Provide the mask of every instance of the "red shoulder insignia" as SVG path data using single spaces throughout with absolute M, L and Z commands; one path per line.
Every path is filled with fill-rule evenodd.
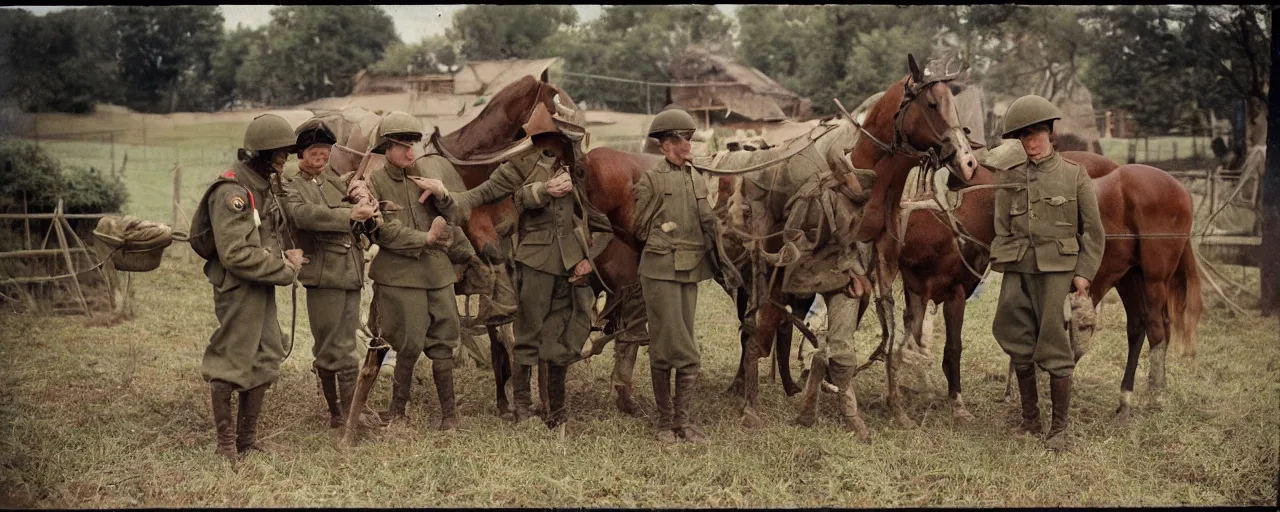
M 230 169 L 223 173 L 221 176 L 222 177 L 230 179 L 235 179 L 236 175 L 234 169 Z

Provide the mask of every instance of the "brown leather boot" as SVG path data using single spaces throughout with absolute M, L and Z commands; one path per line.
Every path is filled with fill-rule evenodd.
M 673 443 L 677 440 L 673 430 L 671 388 L 671 370 L 661 370 L 651 367 L 651 375 L 655 402 L 658 413 L 656 439 L 663 443 Z
M 861 443 L 870 443 L 869 432 L 858 409 L 854 385 L 854 367 L 846 367 L 830 361 L 828 365 L 828 372 L 831 376 L 834 383 L 839 389 L 837 397 L 837 404 L 843 427 L 846 432 L 854 432 Z
M 407 422 L 406 406 L 409 400 L 412 385 L 414 368 L 417 359 L 412 361 L 403 358 L 401 354 L 397 354 L 397 359 L 393 374 L 392 393 L 390 408 L 381 416 L 390 422 L 395 423 Z
M 432 360 L 432 373 L 441 407 L 441 420 L 439 430 L 446 431 L 458 429 L 459 422 L 454 393 L 453 371 L 454 363 L 453 359 Z
M 677 370 L 676 374 L 675 397 L 675 403 L 673 421 L 674 430 L 686 441 L 700 444 L 708 441 L 707 437 L 695 426 L 691 422 L 689 413 L 693 399 L 699 374 L 699 366 L 691 366 Z
M 567 366 L 548 364 L 549 376 L 548 380 L 549 410 L 546 423 L 549 429 L 554 429 L 564 423 L 567 418 L 567 411 L 565 401 L 565 388 L 567 373 Z
M 1015 369 L 1021 401 L 1022 413 L 1022 422 L 1014 431 L 1014 435 L 1023 435 L 1027 434 L 1038 435 L 1043 432 L 1043 426 L 1040 417 L 1040 413 L 1038 405 L 1038 395 L 1035 369 L 1033 365 Z
M 796 424 L 807 427 L 812 427 L 816 422 L 816 407 L 821 387 L 828 371 L 826 358 L 815 354 L 812 359 L 812 364 L 801 399 L 800 412 L 795 420 Z
M 236 438 L 236 451 L 242 454 L 249 451 L 265 452 L 266 450 L 256 444 L 256 433 L 257 425 L 266 392 L 271 383 L 267 383 L 239 393 L 239 397 Z
M 1070 400 L 1071 400 L 1072 376 L 1058 377 L 1051 376 L 1050 381 L 1052 405 L 1052 421 L 1048 437 L 1045 442 L 1046 448 L 1056 452 L 1066 451 L 1069 445 L 1067 437 L 1068 433 Z
M 234 387 L 226 382 L 213 379 L 210 383 L 212 411 L 216 430 L 216 445 L 215 454 L 221 456 L 234 463 L 237 456 L 235 441 L 235 425 L 231 403 L 234 392 Z
M 513 418 L 513 423 L 518 423 L 533 417 L 531 389 L 532 366 L 528 365 L 515 364 L 513 367 L 512 377 L 513 381 L 513 399 L 514 403 Z
M 336 372 L 329 371 L 319 367 L 314 367 L 320 383 L 330 416 L 329 424 L 330 428 L 337 428 L 343 426 L 344 422 L 344 414 L 339 402 Z

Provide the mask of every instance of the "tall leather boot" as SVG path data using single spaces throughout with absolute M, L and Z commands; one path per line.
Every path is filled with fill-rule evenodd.
M 565 399 L 565 388 L 567 373 L 567 366 L 548 364 L 548 388 L 549 410 L 546 423 L 549 429 L 554 429 L 566 422 L 567 414 Z
M 676 371 L 675 402 L 673 421 L 674 430 L 679 434 L 680 438 L 692 443 L 704 443 L 708 441 L 705 435 L 695 426 L 691 423 L 689 414 L 699 374 L 699 366 L 690 366 Z
M 392 396 L 389 410 L 382 416 L 392 422 L 407 422 L 406 406 L 409 400 L 412 385 L 414 368 L 417 359 L 411 361 L 406 357 L 400 356 L 394 368 L 392 388 Z
M 656 439 L 663 443 L 675 443 L 676 437 L 673 428 L 671 389 L 671 373 L 670 369 L 662 370 L 651 367 L 651 375 L 656 406 L 658 413 Z
M 458 428 L 459 422 L 454 393 L 453 369 L 454 363 L 453 359 L 432 360 L 432 369 L 433 379 L 436 387 L 441 409 L 441 421 L 438 429 L 442 431 L 454 430 Z
M 329 424 L 330 428 L 337 428 L 343 426 L 344 422 L 344 414 L 339 402 L 337 382 L 337 373 L 319 367 L 315 367 L 316 373 L 320 381 L 321 387 L 327 406 L 330 416 Z
M 1038 403 L 1038 393 L 1035 369 L 1032 364 L 1025 367 L 1015 369 L 1021 402 L 1022 414 L 1022 422 L 1014 431 L 1015 435 L 1029 434 L 1034 435 L 1042 434 L 1043 430 Z
M 258 420 L 268 387 L 270 382 L 239 393 L 238 416 L 237 421 L 236 444 L 237 452 L 243 454 L 251 450 L 265 452 L 266 450 L 256 444 L 256 432 Z
M 514 409 L 513 419 L 514 423 L 518 423 L 533 417 L 531 389 L 532 366 L 528 365 L 514 364 L 512 372 Z
M 223 457 L 234 463 L 237 456 L 235 441 L 235 424 L 231 401 L 234 394 L 234 387 L 225 381 L 213 380 L 210 383 L 212 410 L 216 431 L 216 445 L 215 454 Z
M 837 404 L 843 428 L 846 432 L 854 432 L 861 443 L 870 443 L 869 432 L 858 409 L 854 385 L 854 368 L 841 365 L 834 362 L 828 362 L 828 372 L 832 378 L 833 383 L 838 387 Z
M 1069 407 L 1071 398 L 1072 382 L 1072 376 L 1060 377 L 1051 376 L 1050 381 L 1052 405 L 1052 421 L 1048 437 L 1045 442 L 1046 448 L 1056 452 L 1061 452 L 1068 449 L 1067 429 L 1069 424 Z

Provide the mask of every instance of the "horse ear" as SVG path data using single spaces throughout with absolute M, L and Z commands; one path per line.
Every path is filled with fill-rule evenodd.
M 923 74 L 912 54 L 908 53 L 908 63 L 911 79 L 917 83 L 923 82 Z

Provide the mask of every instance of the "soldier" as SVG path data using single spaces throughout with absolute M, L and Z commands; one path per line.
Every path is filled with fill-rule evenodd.
M 581 358 L 582 349 L 591 330 L 591 310 L 596 297 L 586 276 L 593 270 L 591 261 L 600 254 L 612 239 L 612 229 L 608 218 L 583 199 L 585 170 L 575 165 L 575 153 L 569 140 L 560 133 L 548 109 L 537 108 L 524 128 L 538 149 L 501 165 L 486 182 L 470 190 L 449 193 L 438 180 L 423 180 L 423 190 L 437 196 L 438 204 L 447 211 L 460 213 L 513 196 L 519 216 L 518 241 L 515 257 L 518 267 L 518 307 L 516 312 L 513 380 L 516 423 L 532 417 L 531 382 L 532 367 L 540 360 L 548 363 L 548 387 L 549 411 L 546 421 L 549 428 L 555 428 L 566 421 L 565 398 L 565 380 L 568 366 Z
M 414 366 L 420 354 L 425 354 L 432 362 L 432 372 L 441 408 L 440 430 L 455 430 L 459 424 L 453 388 L 453 353 L 459 343 L 460 325 L 453 284 L 458 280 L 452 262 L 464 263 L 474 258 L 474 251 L 465 237 L 457 236 L 432 204 L 419 202 L 420 190 L 412 178 L 439 176 L 447 162 L 437 156 L 426 157 L 416 164 L 411 145 L 423 139 L 422 121 L 405 112 L 391 112 L 381 120 L 377 133 L 378 141 L 373 151 L 386 154 L 387 165 L 370 173 L 367 180 L 369 190 L 382 209 L 384 221 L 375 238 L 380 249 L 370 265 L 369 274 L 374 283 L 374 299 L 378 313 L 377 322 L 385 338 L 397 354 L 389 415 L 394 420 L 406 420 L 405 407 L 409 398 Z
M 372 219 L 376 206 L 365 187 L 357 188 L 360 198 L 356 204 L 346 195 L 349 176 L 341 176 L 328 164 L 329 152 L 336 139 L 331 131 L 314 119 L 298 127 L 297 134 L 299 173 L 289 182 L 287 206 L 297 234 L 296 240 L 309 261 L 303 267 L 297 278 L 306 288 L 307 311 L 313 336 L 313 368 L 319 379 L 330 415 L 330 428 L 344 425 L 344 414 L 350 407 L 354 393 L 360 359 L 355 335 L 360 326 L 360 298 L 364 280 L 364 256 L 358 236 L 376 230 L 376 222 Z
M 219 325 L 211 337 L 202 359 L 201 374 L 210 384 L 213 414 L 217 435 L 216 453 L 232 461 L 249 450 L 261 450 L 255 443 L 257 422 L 268 386 L 277 380 L 284 353 L 281 330 L 278 323 L 274 287 L 292 284 L 304 260 L 299 249 L 284 250 L 288 227 L 279 199 L 272 193 L 270 179 L 281 171 L 297 140 L 288 122 L 279 116 L 266 114 L 253 119 L 246 131 L 238 161 L 208 187 L 193 217 L 191 245 L 207 261 L 203 269 L 213 288 L 215 311 Z M 233 392 L 239 392 L 238 415 L 233 427 L 231 405 Z
M 687 112 L 673 108 L 658 114 L 651 123 L 649 136 L 659 140 L 664 159 L 643 175 L 635 185 L 634 225 L 637 239 L 645 243 L 638 270 L 649 323 L 651 339 L 649 354 L 655 401 L 659 414 L 657 439 L 661 442 L 674 442 L 677 436 L 691 442 L 706 442 L 706 437 L 689 421 L 689 410 L 699 374 L 700 355 L 694 336 L 694 318 L 699 282 L 713 278 L 738 280 L 729 262 L 723 260 L 716 244 L 719 228 L 707 200 L 706 182 L 691 167 L 691 140 L 697 124 Z M 676 375 L 674 412 L 670 386 L 672 369 Z M 741 282 L 727 282 L 728 289 L 737 288 Z
M 1057 452 L 1067 449 L 1068 414 L 1075 361 L 1063 316 L 1064 300 L 1073 287 L 1076 294 L 1087 297 L 1089 285 L 1099 267 L 1105 241 L 1094 188 L 1084 168 L 1061 157 L 1052 147 L 1053 121 L 1063 118 L 1060 110 L 1043 97 L 1029 95 L 1012 102 L 1004 118 L 1003 137 L 1020 139 L 1028 160 L 998 173 L 1000 181 L 1017 187 L 996 190 L 994 213 L 996 233 L 990 256 L 993 269 L 1004 274 L 992 333 L 1015 366 L 1022 406 L 1022 421 L 1015 433 L 1041 434 L 1034 363 L 1050 375 L 1052 422 L 1045 446 Z

